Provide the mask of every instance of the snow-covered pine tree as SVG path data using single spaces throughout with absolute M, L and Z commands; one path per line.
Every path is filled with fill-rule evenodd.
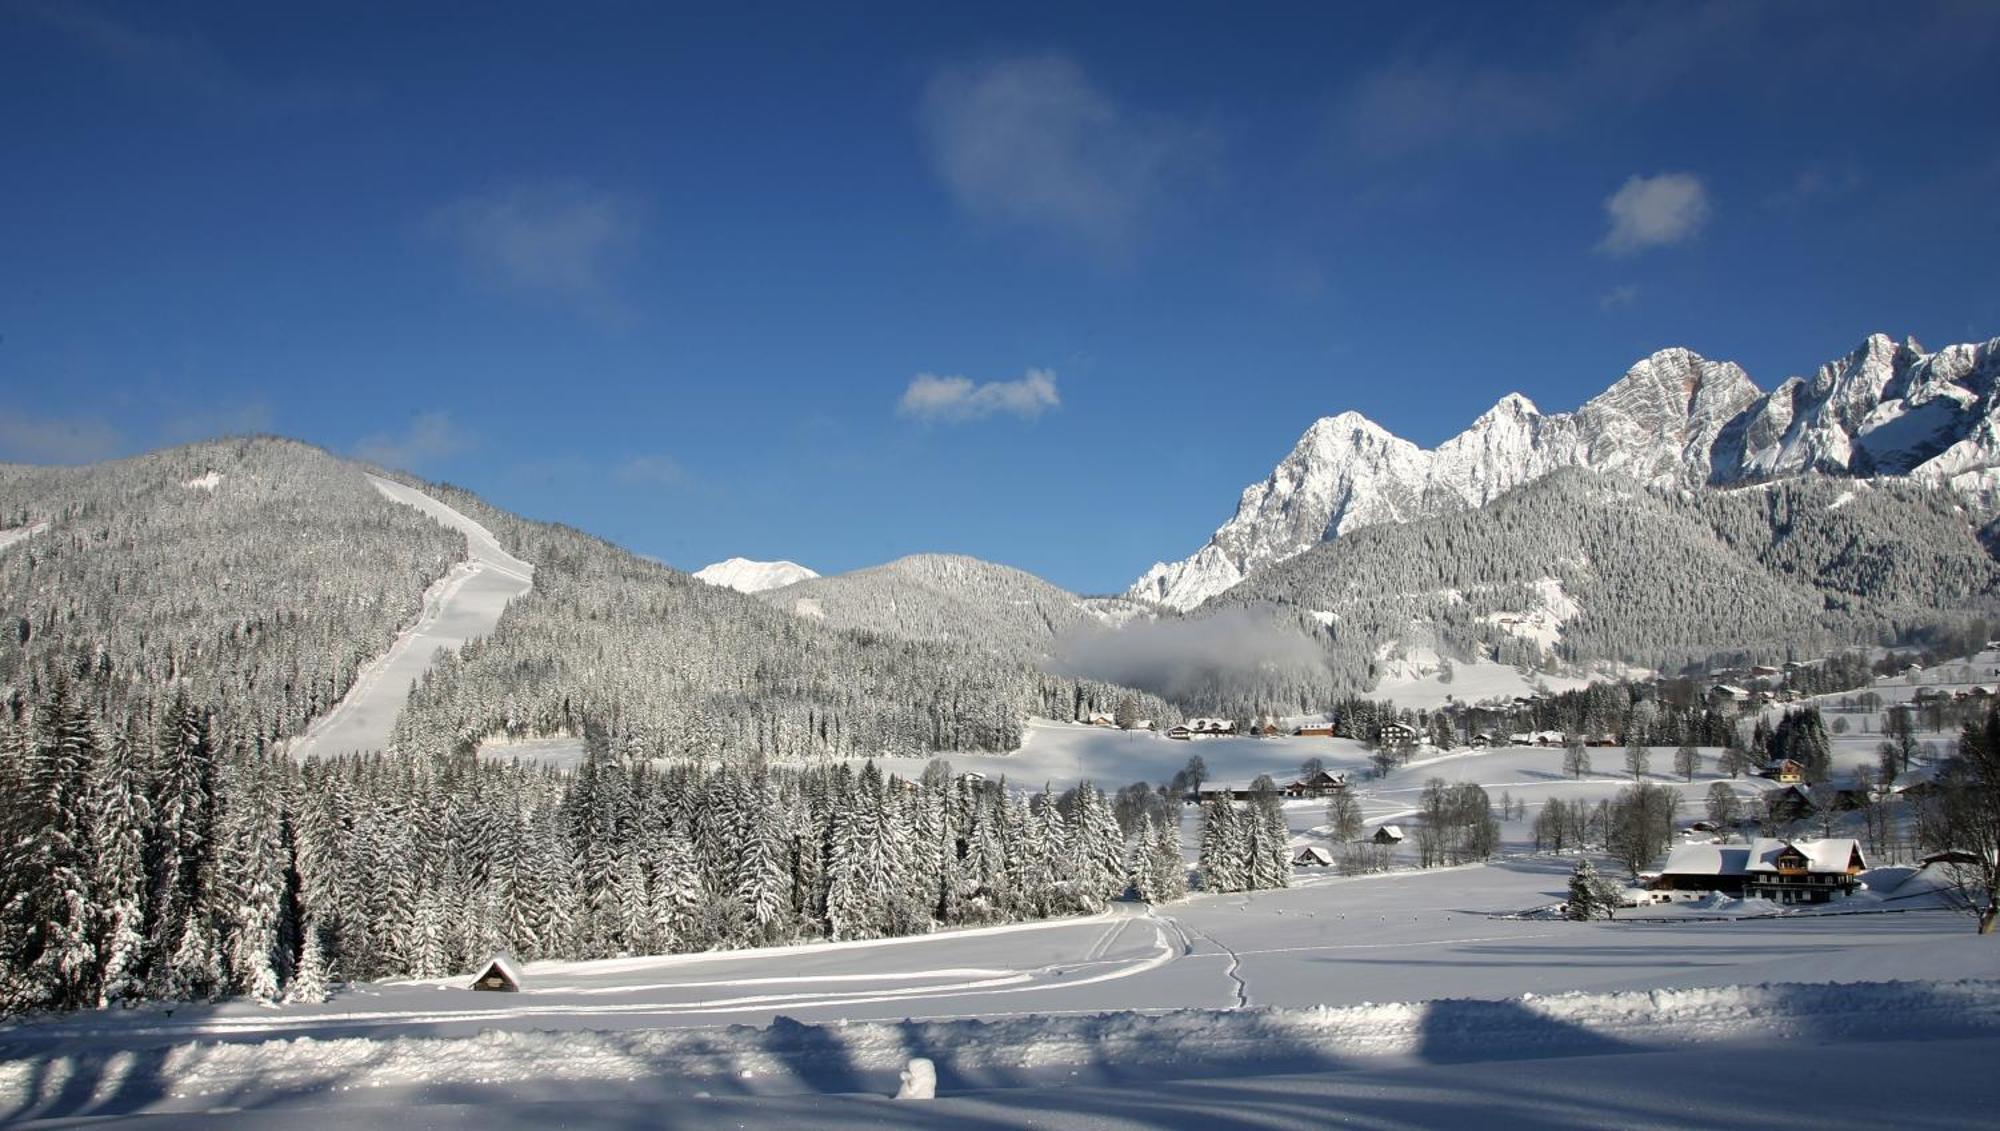
M 1150 813 L 1142 813 L 1136 834 L 1129 848 L 1128 874 L 1131 887 L 1140 899 L 1149 903 L 1161 902 L 1154 871 L 1156 832 Z
M 1178 816 L 1172 820 L 1163 820 L 1155 829 L 1152 850 L 1151 870 L 1159 902 L 1173 902 L 1186 897 L 1188 890 L 1187 870 L 1181 847 Z
M 301 926 L 301 952 L 294 975 L 286 988 L 285 999 L 288 1003 L 314 1004 L 327 1001 L 330 996 L 328 964 L 319 926 L 315 921 L 308 919 Z
M 1204 821 L 1197 864 L 1203 891 L 1220 892 L 1244 890 L 1248 885 L 1246 847 L 1247 839 L 1240 828 L 1240 815 L 1234 803 L 1226 796 L 1217 796 L 1204 805 Z
M 152 751 L 142 727 L 129 725 L 110 746 L 99 765 L 93 781 L 94 859 L 101 919 L 99 951 L 105 956 L 99 982 L 99 1005 L 130 1001 L 143 996 L 145 964 L 149 956 L 145 928 L 147 892 L 147 838 L 152 822 L 148 768 Z

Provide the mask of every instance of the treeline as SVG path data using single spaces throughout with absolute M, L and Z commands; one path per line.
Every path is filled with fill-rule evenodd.
M 939 927 L 1092 912 L 1135 887 L 1151 899 L 1173 899 L 1186 892 L 1177 826 L 1142 812 L 1137 836 L 1124 835 L 1109 798 L 1089 784 L 1031 796 L 931 765 L 916 781 L 849 764 L 785 769 L 758 762 L 647 767 L 593 748 L 582 768 L 567 772 L 431 751 L 294 762 L 217 728 L 215 713 L 178 695 L 152 715 L 104 721 L 64 679 L 37 703 L 12 702 L 0 721 L 0 814 L 7 845 L 0 869 L 0 1007 L 10 1011 L 245 994 L 264 1000 L 322 1000 L 334 979 L 454 975 L 499 949 L 526 959 L 576 959 L 918 933 Z

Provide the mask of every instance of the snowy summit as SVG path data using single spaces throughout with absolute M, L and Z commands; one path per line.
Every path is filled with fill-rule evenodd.
M 820 576 L 817 572 L 787 560 L 768 562 L 733 557 L 724 561 L 711 564 L 694 573 L 695 578 L 709 584 L 749 593 L 775 589 Z

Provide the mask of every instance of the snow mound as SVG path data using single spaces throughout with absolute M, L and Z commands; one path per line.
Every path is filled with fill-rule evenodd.
M 778 588 L 821 576 L 817 572 L 787 560 L 767 562 L 734 557 L 704 567 L 693 574 L 695 578 L 709 584 L 748 593 Z
M 202 490 L 213 493 L 224 479 L 222 473 L 210 468 L 205 474 L 185 481 L 183 485 L 190 489 Z

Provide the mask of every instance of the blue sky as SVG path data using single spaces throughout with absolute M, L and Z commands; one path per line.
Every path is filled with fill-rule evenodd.
M 1425 445 L 1449 436 L 1510 390 L 1549 410 L 1573 408 L 1651 350 L 1675 344 L 1740 362 L 1767 388 L 1884 331 L 1936 344 L 2000 336 L 2000 8 L 1992 5 L 1078 5 L 469 5 L 0 3 L 0 459 L 73 463 L 224 432 L 273 431 L 467 485 L 510 509 L 579 526 L 688 569 L 731 554 L 792 558 L 829 573 L 928 549 L 978 554 L 1087 592 L 1118 590 L 1153 561 L 1191 552 L 1315 417 L 1352 408 Z

